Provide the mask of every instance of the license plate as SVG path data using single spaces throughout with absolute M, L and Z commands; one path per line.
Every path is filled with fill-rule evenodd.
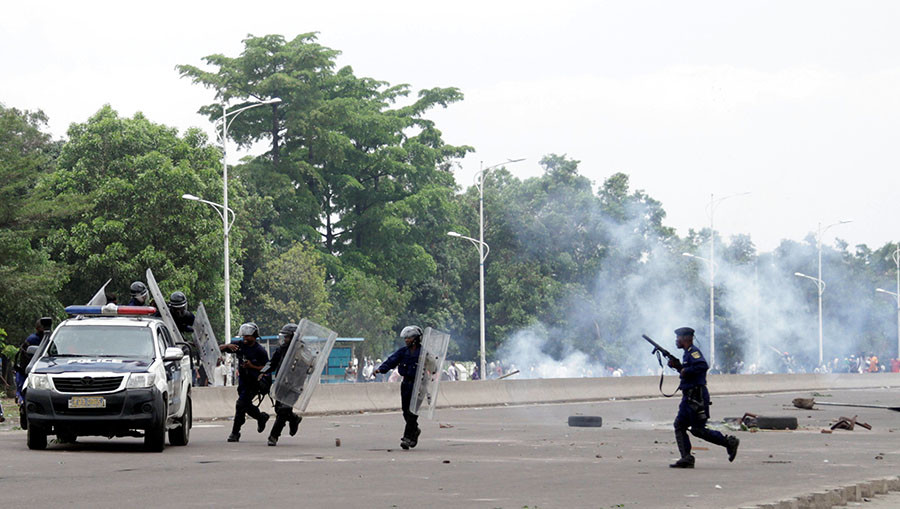
M 68 408 L 73 409 L 104 408 L 106 408 L 106 401 L 105 397 L 91 396 L 83 396 L 79 397 L 71 397 L 68 402 Z

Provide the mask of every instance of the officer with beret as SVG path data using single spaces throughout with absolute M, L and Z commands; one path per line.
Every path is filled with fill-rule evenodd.
M 687 432 L 688 428 L 693 435 L 704 440 L 726 448 L 729 461 L 734 461 L 740 441 L 736 436 L 726 436 L 718 431 L 708 429 L 706 425 L 709 415 L 710 396 L 706 386 L 706 376 L 709 366 L 699 349 L 693 344 L 694 330 L 689 327 L 683 327 L 675 330 L 676 338 L 676 346 L 684 351 L 683 358 L 680 364 L 673 358 L 669 359 L 668 366 L 680 372 L 680 383 L 679 388 L 683 394 L 678 413 L 674 423 L 676 441 L 681 458 L 669 466 L 673 468 L 694 468 L 695 460 L 691 452 L 691 444 Z

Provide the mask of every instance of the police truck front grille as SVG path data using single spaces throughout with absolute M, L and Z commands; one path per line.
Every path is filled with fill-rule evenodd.
M 109 392 L 118 389 L 124 376 L 98 377 L 82 376 L 84 377 L 53 377 L 53 383 L 57 391 L 67 393 L 82 393 Z

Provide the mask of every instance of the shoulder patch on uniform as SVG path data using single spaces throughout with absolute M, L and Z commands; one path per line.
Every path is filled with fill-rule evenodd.
M 691 353 L 691 356 L 696 359 L 700 359 L 701 357 L 701 356 L 700 352 L 696 351 L 695 351 Z

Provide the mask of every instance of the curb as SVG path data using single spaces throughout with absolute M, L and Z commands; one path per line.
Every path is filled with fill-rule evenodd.
M 788 499 L 754 505 L 742 506 L 738 509 L 830 509 L 836 506 L 845 506 L 850 502 L 861 502 L 881 494 L 886 494 L 891 491 L 900 491 L 900 477 L 890 477 L 871 480 L 849 485 L 824 488 L 820 490 Z

